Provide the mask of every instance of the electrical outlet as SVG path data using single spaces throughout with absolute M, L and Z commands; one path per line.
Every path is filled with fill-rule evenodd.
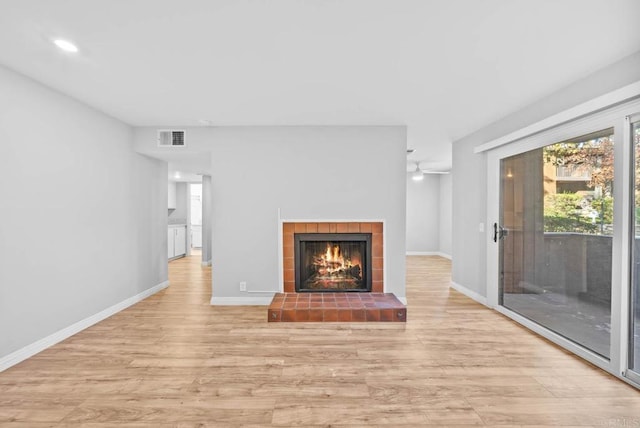
M 247 290 L 247 283 L 243 281 L 239 283 L 239 287 L 240 291 L 242 291 L 246 292 Z

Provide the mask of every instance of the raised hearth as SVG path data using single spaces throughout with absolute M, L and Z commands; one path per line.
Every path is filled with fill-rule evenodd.
M 268 311 L 268 322 L 352 322 L 377 321 L 406 322 L 406 306 L 391 293 L 384 293 L 384 244 L 383 240 L 384 226 L 382 222 L 283 222 L 283 293 L 275 294 Z
M 268 310 L 268 322 L 363 322 L 367 321 L 406 322 L 407 314 L 406 306 L 391 293 L 276 293 Z

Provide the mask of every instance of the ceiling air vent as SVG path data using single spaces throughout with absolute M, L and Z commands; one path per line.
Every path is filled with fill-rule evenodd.
M 185 147 L 185 130 L 158 130 L 158 147 Z

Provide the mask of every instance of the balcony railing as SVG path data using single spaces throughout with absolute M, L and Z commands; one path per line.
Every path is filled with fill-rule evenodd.
M 535 284 L 535 288 L 530 286 L 523 288 L 521 292 L 528 293 L 540 293 L 551 292 L 568 296 L 575 296 L 605 305 L 610 304 L 611 299 L 612 247 L 612 236 L 561 232 L 545 232 L 543 236 L 543 246 L 527 248 L 522 250 L 534 258 L 533 264 L 514 266 L 527 284 Z M 522 242 L 522 232 L 518 230 L 509 230 L 509 236 L 516 242 Z M 636 250 L 639 243 L 636 239 Z M 511 267 L 506 265 L 506 271 Z
M 556 166 L 556 180 L 573 181 L 591 181 L 591 174 L 587 167 L 576 165 L 566 165 L 562 166 Z

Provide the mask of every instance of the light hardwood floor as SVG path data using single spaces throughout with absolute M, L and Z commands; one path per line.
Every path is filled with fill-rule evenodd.
M 81 427 L 320 426 L 446 426 L 540 427 L 545 426 L 640 427 L 640 392 L 555 346 L 496 313 L 449 289 L 450 263 L 441 257 L 408 257 L 408 323 L 266 323 L 266 307 L 210 307 L 210 268 L 201 269 L 199 257 L 180 259 L 170 263 L 170 288 L 92 327 L 0 374 L 0 427 Z

